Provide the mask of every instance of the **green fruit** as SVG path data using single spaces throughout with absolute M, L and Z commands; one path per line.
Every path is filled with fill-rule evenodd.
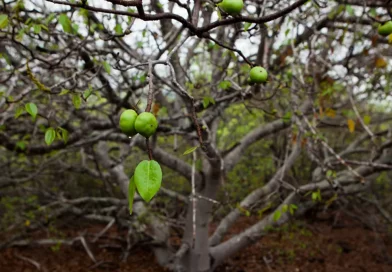
M 390 21 L 384 24 L 385 25 L 380 25 L 378 28 L 378 33 L 383 36 L 387 36 L 391 34 L 392 34 L 392 21 Z
M 267 81 L 268 75 L 267 71 L 262 67 L 260 66 L 256 66 L 250 70 L 250 81 L 253 83 L 263 83 Z
M 133 136 L 137 134 L 136 130 L 135 129 L 135 122 L 138 116 L 138 114 L 133 110 L 128 110 L 130 109 L 126 110 L 121 114 L 120 119 L 119 125 L 122 132 L 129 136 Z
M 142 112 L 137 118 L 135 124 L 135 128 L 138 133 L 147 138 L 154 134 L 158 126 L 158 123 L 155 117 L 152 113 L 148 112 Z
M 231 15 L 239 15 L 244 6 L 243 0 L 223 0 L 219 5 L 225 12 Z

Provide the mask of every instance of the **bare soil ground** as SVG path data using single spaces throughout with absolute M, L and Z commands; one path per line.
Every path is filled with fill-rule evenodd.
M 338 224 L 334 224 L 334 216 L 330 215 L 325 218 L 303 220 L 292 222 L 279 230 L 273 231 L 261 240 L 232 258 L 218 268 L 217 272 L 251 272 L 262 271 L 275 272 L 279 271 L 308 272 L 392 272 L 392 237 L 388 236 L 386 232 L 377 232 L 350 217 L 339 218 Z M 9 248 L 0 252 L 0 272 L 6 272 L 63 271 L 80 272 L 84 271 L 153 272 L 161 272 L 166 271 L 158 266 L 151 251 L 146 247 L 133 247 L 125 262 L 121 262 L 122 249 L 116 239 L 119 234 L 114 225 L 105 235 L 106 243 L 88 243 L 97 262 L 96 264 L 90 259 L 82 245 L 78 242 L 71 246 L 63 245 L 58 248 L 46 246 Z M 69 229 L 62 231 L 69 237 L 75 237 L 81 234 L 89 233 L 95 235 L 105 227 L 100 225 L 93 225 L 79 230 Z M 229 234 L 227 238 L 239 232 L 256 221 L 257 217 L 243 217 Z M 38 264 L 41 270 L 37 269 Z

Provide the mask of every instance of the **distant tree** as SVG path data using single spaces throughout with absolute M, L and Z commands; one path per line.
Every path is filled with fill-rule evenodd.
M 317 205 L 337 202 L 348 195 L 371 194 L 370 187 L 391 182 L 392 154 L 391 69 L 392 35 L 378 35 L 378 26 L 392 19 L 391 1 L 323 0 L 271 1 L 246 0 L 241 13 L 229 15 L 230 8 L 221 9 L 218 1 L 150 0 L 63 1 L 57 0 L 2 1 L 0 20 L 0 152 L 2 218 L 7 230 L 17 230 L 24 234 L 66 214 L 126 227 L 135 239 L 150 239 L 158 262 L 174 271 L 212 271 L 230 257 L 263 237 L 269 228 L 279 226 Z M 137 163 L 150 158 L 162 165 L 163 181 L 157 196 L 147 203 L 136 195 L 132 216 L 127 208 L 128 185 Z M 119 130 L 119 117 L 124 109 L 154 112 L 159 124 L 157 132 L 147 140 L 139 134 L 130 138 Z M 224 237 L 241 216 L 262 210 L 268 206 L 269 210 L 257 223 L 229 239 Z M 267 83 L 255 84 L 248 81 L 250 68 L 262 65 L 268 72 Z M 181 246 L 175 247 L 168 242 L 172 228 L 178 230 L 182 236 Z M 211 236 L 209 230 L 214 214 L 219 213 L 220 223 Z M 13 236 L 0 245 L 5 248 L 24 236 Z M 238 200 L 226 194 L 231 190 L 243 196 Z M 18 204 L 22 211 L 11 210 Z M 179 210 L 186 207 L 186 215 Z

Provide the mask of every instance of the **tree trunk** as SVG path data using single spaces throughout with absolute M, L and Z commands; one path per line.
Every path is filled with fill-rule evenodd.
M 205 186 L 198 193 L 201 197 L 196 198 L 196 223 L 195 225 L 196 229 L 194 232 L 193 213 L 193 203 L 191 202 L 188 208 L 185 231 L 183 239 L 183 242 L 189 245 L 189 249 L 180 261 L 183 271 L 190 272 L 207 272 L 212 271 L 212 260 L 209 251 L 209 225 L 213 204 L 213 203 L 207 199 L 215 199 L 220 183 L 220 171 L 215 169 L 211 169 L 205 180 Z

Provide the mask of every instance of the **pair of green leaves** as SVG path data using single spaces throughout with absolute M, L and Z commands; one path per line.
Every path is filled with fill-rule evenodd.
M 38 112 L 38 110 L 37 106 L 33 103 L 27 103 L 24 108 L 22 107 L 18 107 L 16 110 L 15 114 L 15 118 L 18 118 L 23 113 L 25 109 L 32 117 L 33 121 L 35 120 Z
M 129 208 L 130 214 L 132 214 L 133 208 L 133 204 L 136 187 L 140 196 L 148 203 L 156 194 L 159 190 L 161 186 L 162 178 L 162 171 L 159 163 L 153 160 L 144 160 L 138 164 L 135 170 L 134 176 L 130 179 L 129 186 L 128 194 Z
M 63 140 L 65 144 L 66 143 L 67 143 L 69 136 L 69 134 L 67 130 L 60 127 L 57 128 L 57 132 L 54 128 L 50 127 L 46 130 L 45 135 L 45 142 L 48 146 L 51 145 L 56 138 L 56 134 L 58 138 Z

